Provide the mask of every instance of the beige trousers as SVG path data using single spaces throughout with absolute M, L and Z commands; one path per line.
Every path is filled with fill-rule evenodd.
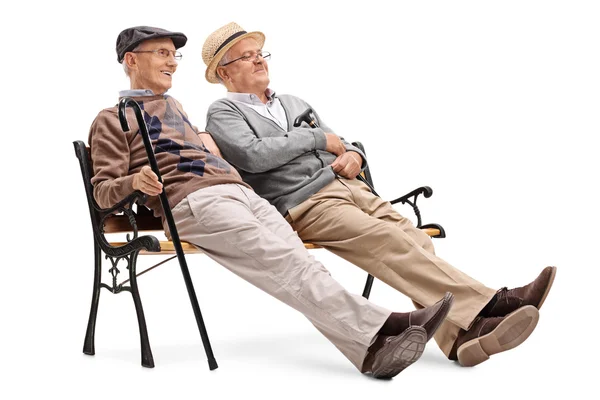
M 466 330 L 481 310 L 490 300 L 496 292 L 471 278 L 435 255 L 430 237 L 395 211 L 391 204 L 372 194 L 366 185 L 360 181 L 340 178 L 334 181 L 304 202 L 290 210 L 286 218 L 302 239 L 322 246 L 366 271 L 411 298 L 416 306 L 430 306 L 443 297 L 446 291 L 455 295 L 454 303 L 445 321 L 434 336 L 441 350 L 448 356 L 461 328 Z
M 172 210 L 180 238 L 197 246 L 217 262 L 247 281 L 302 313 L 360 370 L 368 348 L 391 312 L 372 303 L 360 296 L 347 292 L 305 248 L 301 240 L 275 208 L 252 191 L 240 185 L 232 184 L 222 184 L 198 190 L 185 198 Z

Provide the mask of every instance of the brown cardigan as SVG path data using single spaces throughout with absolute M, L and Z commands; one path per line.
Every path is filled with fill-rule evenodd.
M 171 208 L 176 205 L 189 194 L 199 189 L 219 184 L 233 183 L 247 186 L 234 168 L 224 160 L 210 153 L 204 146 L 198 135 L 198 129 L 191 124 L 178 101 L 166 95 L 134 97 L 141 106 L 151 138 L 160 171 Z M 130 131 L 124 134 L 119 123 L 117 106 L 100 111 L 90 129 L 89 140 L 94 176 L 92 180 L 96 202 L 103 208 L 111 207 L 132 192 L 133 174 L 139 172 L 144 165 L 148 165 L 147 157 L 134 112 L 129 108 L 127 112 Z M 156 216 L 164 216 L 158 196 L 148 198 L 147 206 L 153 210 Z

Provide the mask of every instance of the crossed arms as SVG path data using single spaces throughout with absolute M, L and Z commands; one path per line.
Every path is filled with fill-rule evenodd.
M 326 164 L 330 165 L 334 172 L 349 179 L 354 179 L 366 164 L 359 150 L 335 134 L 323 123 L 320 128 L 298 127 L 286 132 L 273 123 L 265 123 L 258 127 L 251 126 L 251 122 L 246 119 L 236 107 L 229 104 L 218 104 L 218 108 L 211 106 L 207 119 L 207 129 L 213 137 L 209 138 L 201 137 L 210 151 L 224 158 L 239 169 L 254 174 L 264 173 L 278 168 L 291 162 L 300 156 L 313 151 L 316 155 L 321 150 L 332 154 L 336 158 L 326 157 Z

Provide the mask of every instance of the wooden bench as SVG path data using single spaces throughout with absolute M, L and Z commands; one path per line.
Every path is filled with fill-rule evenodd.
M 94 236 L 94 279 L 91 309 L 82 352 L 89 355 L 95 354 L 94 339 L 99 297 L 102 287 L 114 294 L 130 292 L 133 298 L 140 332 L 142 366 L 147 367 L 155 367 L 149 342 L 144 314 L 137 284 L 137 277 L 177 257 L 179 262 L 211 370 L 218 368 L 208 337 L 184 255 L 203 252 L 191 244 L 180 241 L 171 213 L 165 193 L 161 193 L 160 198 L 173 240 L 169 241 L 160 241 L 153 235 L 139 235 L 143 232 L 164 232 L 160 219 L 154 217 L 151 211 L 143 205 L 147 196 L 137 191 L 131 194 L 110 209 L 101 209 L 93 198 L 93 188 L 91 184 L 92 172 L 89 150 L 83 141 L 74 141 L 74 146 L 81 170 Z M 442 226 L 435 224 L 422 225 L 420 213 L 416 203 L 420 194 L 427 198 L 433 194 L 431 188 L 424 186 L 390 202 L 394 204 L 399 203 L 411 205 L 417 218 L 417 227 L 421 228 L 431 237 L 446 237 Z M 124 132 L 129 130 L 124 111 L 129 102 L 134 110 L 152 169 L 160 177 L 147 129 L 138 104 L 133 100 L 126 98 L 119 103 L 119 116 Z M 136 269 L 138 255 L 176 254 L 139 273 Z M 102 281 L 103 252 L 110 261 L 111 267 L 108 271 L 111 277 L 110 285 Z M 122 261 L 126 263 L 128 278 L 122 281 L 118 279 L 119 270 L 117 266 Z M 373 282 L 373 277 L 369 275 L 362 295 L 368 299 Z M 117 241 L 108 239 L 106 234 L 126 234 L 126 241 Z M 362 175 L 366 183 L 373 188 L 373 181 L 368 167 Z M 321 247 L 311 243 L 303 243 L 307 249 L 316 249 Z M 364 147 L 358 142 L 353 144 L 364 151 Z

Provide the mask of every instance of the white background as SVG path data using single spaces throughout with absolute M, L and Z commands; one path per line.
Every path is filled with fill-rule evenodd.
M 454 398 L 590 398 L 598 395 L 592 371 L 597 365 L 599 211 L 598 206 L 600 71 L 600 13 L 597 1 L 405 1 L 389 2 L 261 1 L 185 2 L 173 1 L 19 2 L 3 7 L 2 38 L 2 170 L 3 254 L 0 296 L 0 399 L 44 398 L 246 398 Z M 363 377 L 304 318 L 202 256 L 187 257 L 220 369 L 209 372 L 182 279 L 175 263 L 139 279 L 156 366 L 150 370 L 140 367 L 139 342 L 133 304 L 127 293 L 116 296 L 102 291 L 94 357 L 81 354 L 92 289 L 92 233 L 72 140 L 87 140 L 89 126 L 100 109 L 116 104 L 118 91 L 129 87 L 113 49 L 119 31 L 134 25 L 151 25 L 185 33 L 189 38 L 170 93 L 181 101 L 195 126 L 204 127 L 207 106 L 225 93 L 223 87 L 206 83 L 200 49 L 208 33 L 231 21 L 266 34 L 265 50 L 271 51 L 271 88 L 306 99 L 339 135 L 365 143 L 378 192 L 388 199 L 425 184 L 434 188 L 434 197 L 421 202 L 425 222 L 438 222 L 445 226 L 449 237 L 435 242 L 438 254 L 490 287 L 519 286 L 532 281 L 546 264 L 560 267 L 554 287 L 544 306 L 537 329 L 523 345 L 474 368 L 462 368 L 446 360 L 432 340 L 421 360 L 388 383 Z M 360 293 L 366 274 L 323 250 L 313 252 L 349 290 Z M 399 312 L 411 309 L 409 299 L 376 281 L 371 300 Z

